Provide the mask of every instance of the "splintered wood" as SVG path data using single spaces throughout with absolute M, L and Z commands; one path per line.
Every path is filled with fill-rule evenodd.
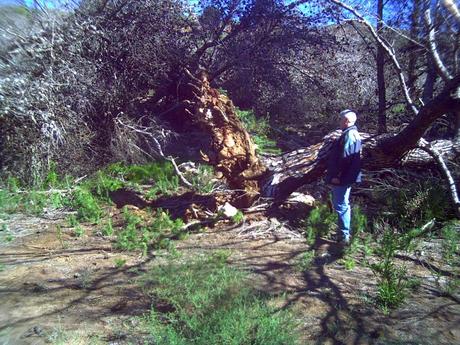
M 229 98 L 210 86 L 206 73 L 202 72 L 199 77 L 194 77 L 191 73 L 187 73 L 190 79 L 189 88 L 184 94 L 194 101 L 188 102 L 189 107 L 187 112 L 191 115 L 196 123 L 210 134 L 211 140 L 211 152 L 202 152 L 202 158 L 215 167 L 218 175 L 226 179 L 230 187 L 236 191 L 232 204 L 239 208 L 250 206 L 260 193 L 260 186 L 258 179 L 266 172 L 266 168 L 256 154 L 256 147 L 250 136 L 237 116 L 235 107 Z

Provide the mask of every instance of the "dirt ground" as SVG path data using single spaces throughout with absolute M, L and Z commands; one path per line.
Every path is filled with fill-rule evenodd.
M 301 323 L 305 344 L 460 344 L 460 305 L 457 296 L 442 294 L 440 286 L 445 279 L 458 277 L 438 266 L 439 246 L 433 241 L 420 244 L 421 257 L 400 256 L 411 274 L 421 279 L 421 286 L 413 292 L 402 307 L 386 315 L 371 302 L 375 291 L 375 278 L 369 269 L 358 264 L 351 270 L 345 269 L 339 258 L 337 244 L 326 239 L 315 242 L 316 258 L 311 268 L 303 272 L 296 267 L 300 255 L 310 248 L 296 231 L 286 231 L 287 227 L 275 219 L 260 219 L 237 226 L 225 224 L 190 235 L 187 239 L 176 242 L 176 248 L 188 256 L 224 249 L 231 250 L 230 263 L 249 272 L 256 288 L 279 296 L 279 308 L 292 308 Z M 11 236 L 10 241 L 3 240 L 0 247 L 0 344 L 25 344 L 68 343 L 83 344 L 95 341 L 110 344 L 144 344 L 146 334 L 132 334 L 138 318 L 149 311 L 151 302 L 136 280 L 162 256 L 162 252 L 151 252 L 146 258 L 136 253 L 121 252 L 112 248 L 113 238 L 101 236 L 96 226 L 87 225 L 83 237 L 73 237 L 64 219 L 66 215 L 36 217 L 14 215 L 3 221 Z M 117 267 L 116 261 L 127 260 L 123 267 Z M 75 335 L 72 339 L 64 337 L 69 334 Z

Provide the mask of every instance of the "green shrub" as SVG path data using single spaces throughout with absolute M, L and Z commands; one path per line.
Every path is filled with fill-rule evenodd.
M 349 256 L 343 259 L 343 263 L 346 270 L 351 270 L 355 268 L 356 264 L 356 262 L 354 258 Z
M 15 212 L 19 207 L 21 201 L 21 197 L 20 195 L 11 193 L 8 189 L 0 189 L 0 215 L 3 214 L 9 214 Z
M 72 214 L 67 217 L 67 220 L 69 227 L 74 227 L 78 225 L 79 225 L 79 221 L 78 221 L 76 216 L 73 214 Z
M 352 208 L 351 212 L 352 216 L 351 221 L 351 229 L 353 233 L 353 236 L 356 237 L 357 235 L 366 231 L 368 227 L 368 219 L 365 213 L 364 213 L 359 205 L 353 205 Z
M 398 251 L 411 251 L 415 250 L 416 244 L 416 240 L 430 230 L 434 223 L 434 220 L 423 227 L 411 229 L 403 233 L 397 233 L 385 222 L 379 226 L 383 226 L 383 233 L 374 252 L 379 256 L 379 261 L 375 262 L 370 265 L 371 270 L 377 278 L 377 303 L 385 311 L 397 307 L 404 302 L 409 289 L 414 290 L 419 284 L 416 279 L 407 277 L 407 271 L 405 267 L 400 267 L 395 264 L 395 257 Z
M 85 234 L 85 230 L 84 229 L 81 225 L 77 225 L 73 230 L 73 234 L 77 237 L 81 237 Z
M 79 221 L 86 221 L 93 222 L 97 223 L 100 219 L 103 213 L 101 208 L 99 204 L 96 199 L 91 192 L 81 187 L 79 187 L 74 190 L 71 203 L 73 208 L 77 211 L 77 216 L 76 216 Z
M 22 186 L 21 182 L 16 177 L 9 177 L 6 181 L 4 188 L 0 188 L 0 214 L 5 214 L 19 212 L 37 215 L 42 214 L 46 207 L 59 208 L 68 205 L 68 199 L 60 192 L 47 192 L 47 189 L 59 187 L 68 181 L 61 181 L 56 171 L 56 163 L 51 163 L 49 171 L 43 181 L 39 181 L 32 187 Z
M 57 166 L 56 162 L 51 162 L 49 166 L 49 170 L 44 179 L 42 188 L 45 189 L 54 188 L 58 186 L 60 181 L 59 180 L 59 176 L 56 170 Z
M 115 258 L 114 261 L 116 267 L 119 268 L 123 267 L 126 263 L 127 260 L 122 258 Z
M 39 192 L 34 190 L 32 190 L 23 195 L 21 202 L 23 206 L 23 212 L 36 215 L 39 215 L 43 213 L 45 207 L 48 205 L 49 201 L 48 195 Z
M 324 236 L 328 234 L 332 231 L 336 232 L 337 226 L 337 216 L 336 212 L 331 212 L 327 205 L 321 204 L 312 209 L 305 221 L 305 235 L 308 243 L 312 244 L 318 236 L 319 237 Z
M 301 343 L 295 329 L 296 324 L 287 311 L 278 311 L 253 290 L 242 272 L 229 267 L 225 262 L 223 258 L 218 255 L 204 258 L 197 258 L 183 262 L 171 259 L 164 265 L 155 268 L 147 274 L 143 281 L 145 289 L 155 296 L 162 306 L 167 305 L 171 308 L 168 313 L 163 314 L 153 308 L 145 323 L 153 338 L 155 344 L 193 344 L 197 345 L 220 344 L 288 345 Z
M 96 173 L 96 175 L 85 184 L 86 188 L 90 190 L 99 198 L 105 200 L 109 200 L 109 192 L 125 187 L 137 188 L 140 185 L 153 184 L 152 189 L 147 193 L 147 197 L 154 198 L 159 194 L 168 195 L 177 192 L 179 185 L 179 179 L 171 162 L 164 161 L 141 165 L 126 165 L 120 162 L 109 165 L 104 169 Z
M 384 232 L 376 251 L 381 260 L 370 265 L 372 272 L 377 276 L 377 303 L 385 311 L 399 306 L 404 300 L 407 294 L 406 268 L 402 267 L 397 267 L 394 262 L 394 258 L 396 251 L 402 249 L 402 246 L 406 244 L 391 228 L 387 227 Z
M 172 176 L 172 177 L 168 179 L 164 178 L 161 178 L 155 181 L 155 185 L 151 188 L 147 194 L 147 197 L 151 199 L 155 198 L 158 194 L 163 195 L 169 195 L 173 194 L 177 192 L 179 187 L 179 177 L 177 176 Z
M 170 161 L 159 161 L 143 165 L 131 165 L 127 166 L 122 163 L 117 163 L 109 165 L 105 170 L 108 175 L 121 179 L 123 181 L 127 181 L 140 184 L 145 184 L 153 182 L 160 179 L 168 179 L 176 175 L 175 172 L 174 167 Z
M 4 222 L 0 228 L 0 242 L 10 242 L 14 240 L 14 236 L 13 235 L 10 231 L 7 225 Z
M 123 207 L 123 217 L 125 222 L 125 226 L 122 230 L 118 232 L 117 237 L 117 246 L 121 249 L 126 250 L 130 250 L 143 249 L 146 247 L 141 243 L 144 243 L 146 239 L 144 235 L 146 231 L 143 227 L 139 229 L 138 228 L 142 220 L 137 216 L 129 211 L 128 207 Z
M 232 221 L 236 224 L 238 224 L 242 222 L 243 222 L 244 218 L 244 213 L 240 210 L 238 210 L 236 214 L 232 217 Z
M 257 118 L 252 110 L 242 110 L 236 107 L 236 113 L 238 117 L 242 122 L 245 128 L 252 136 L 251 136 L 257 146 L 257 151 L 260 153 L 281 154 L 281 150 L 277 147 L 276 141 L 269 138 L 271 130 L 268 117 L 264 118 Z
M 141 250 L 145 256 L 149 247 L 155 245 L 161 248 L 169 248 L 171 245 L 166 237 L 166 236 L 175 237 L 179 237 L 183 226 L 183 221 L 180 219 L 172 220 L 167 212 L 158 209 L 156 214 L 152 221 L 148 224 L 141 224 L 142 220 L 139 217 L 132 213 L 125 207 L 123 210 L 125 225 L 123 229 L 117 233 L 117 245 L 120 249 L 127 250 Z
M 112 236 L 114 232 L 112 221 L 112 220 L 110 217 L 107 223 L 103 228 L 102 230 L 102 234 L 105 236 Z
M 163 233 L 168 230 L 169 230 L 174 237 L 180 234 L 180 232 L 184 225 L 183 221 L 179 218 L 174 220 L 172 220 L 167 212 L 158 208 L 157 213 L 152 222 L 149 228 L 153 232 Z
M 53 207 L 51 208 L 57 209 L 61 208 L 69 204 L 70 202 L 64 195 L 59 192 L 54 192 L 49 195 L 49 204 Z
M 214 168 L 211 166 L 203 164 L 199 164 L 197 173 L 191 175 L 190 179 L 190 183 L 193 185 L 193 189 L 199 193 L 204 194 L 211 193 L 215 186 L 214 175 Z
M 118 189 L 124 187 L 125 183 L 122 181 L 109 175 L 103 171 L 98 171 L 91 181 L 88 184 L 87 188 L 92 191 L 95 196 L 105 201 L 110 201 L 109 193 Z
M 458 221 L 452 221 L 444 225 L 441 231 L 442 239 L 443 237 L 442 246 L 442 251 L 443 257 L 446 262 L 450 264 L 458 263 L 459 259 L 460 251 L 460 233 L 459 231 L 460 225 Z
M 443 183 L 436 179 L 432 178 L 412 183 L 400 187 L 398 192 L 391 190 L 379 191 L 374 193 L 373 199 L 379 206 L 379 216 L 390 215 L 386 217 L 387 221 L 393 226 L 397 227 L 402 230 L 419 227 L 434 219 L 438 221 L 445 221 L 454 218 L 455 214 L 446 189 Z

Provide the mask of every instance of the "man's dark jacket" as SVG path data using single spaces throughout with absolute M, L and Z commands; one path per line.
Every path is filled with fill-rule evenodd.
M 332 178 L 339 178 L 339 185 L 344 186 L 357 182 L 361 182 L 361 139 L 359 135 L 357 127 L 353 125 L 344 130 L 340 138 L 334 143 L 329 156 L 327 167 L 326 182 L 331 183 Z

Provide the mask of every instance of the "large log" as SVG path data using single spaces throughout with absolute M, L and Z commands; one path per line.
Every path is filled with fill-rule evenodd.
M 281 201 L 302 186 L 320 179 L 324 175 L 327 161 L 333 141 L 340 136 L 341 131 L 336 131 L 327 135 L 322 142 L 308 147 L 289 152 L 281 156 L 268 158 L 264 161 L 270 173 L 263 178 L 261 196 Z M 363 140 L 363 148 L 362 157 L 363 169 L 369 171 L 377 171 L 386 168 L 394 168 L 404 166 L 409 167 L 422 166 L 434 163 L 434 159 L 425 151 L 419 148 L 413 148 L 400 157 L 395 158 L 381 150 L 382 142 L 388 141 L 389 134 L 377 135 L 371 135 L 367 133 L 360 133 Z M 458 142 L 447 140 L 439 140 L 429 143 L 433 148 L 447 158 L 452 158 L 460 154 L 460 146 Z M 425 146 L 427 142 L 421 138 L 418 143 Z

